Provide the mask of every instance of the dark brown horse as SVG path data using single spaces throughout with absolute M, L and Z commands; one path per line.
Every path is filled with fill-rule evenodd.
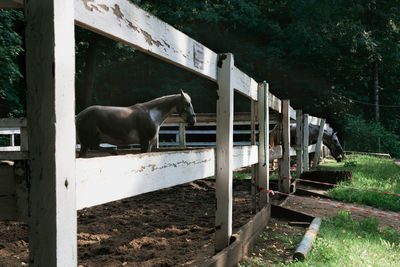
M 338 139 L 336 132 L 324 130 L 323 137 L 323 142 L 329 149 L 332 155 L 336 160 L 337 162 L 341 162 L 344 158 L 345 154 L 341 145 Z M 270 132 L 270 144 L 272 147 L 281 144 L 281 129 L 276 125 Z M 309 145 L 317 143 L 318 136 L 320 126 L 311 124 L 309 126 Z M 291 146 L 296 145 L 296 124 L 290 124 L 290 139 Z
M 157 139 L 160 126 L 171 113 L 177 113 L 190 125 L 195 125 L 196 119 L 190 96 L 181 90 L 180 94 L 165 96 L 143 103 L 136 104 L 128 107 L 91 106 L 79 113 L 76 117 L 76 122 L 77 136 L 81 144 L 79 157 L 84 157 L 89 149 L 99 149 L 99 143 L 107 143 L 115 145 L 121 145 L 140 144 L 141 152 L 150 152 Z

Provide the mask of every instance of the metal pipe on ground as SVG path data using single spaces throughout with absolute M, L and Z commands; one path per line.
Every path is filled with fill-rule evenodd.
M 312 244 L 315 239 L 322 221 L 322 219 L 318 217 L 317 217 L 315 218 L 314 218 L 304 236 L 302 240 L 296 250 L 293 256 L 293 259 L 301 261 L 305 259 L 312 246 Z

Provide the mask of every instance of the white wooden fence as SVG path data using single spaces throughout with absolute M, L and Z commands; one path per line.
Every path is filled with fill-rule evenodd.
M 269 143 L 269 135 L 260 139 L 257 147 L 255 136 L 256 112 L 260 136 L 264 137 L 264 85 L 251 78 L 235 67 L 233 55 L 228 53 L 218 55 L 208 48 L 126 0 L 103 0 L 81 1 L 44 0 L 40 1 L 26 1 L 24 8 L 26 20 L 27 100 L 29 151 L 24 143 L 18 156 L 9 151 L 3 152 L 2 157 L 10 159 L 29 159 L 29 190 L 19 190 L 26 182 L 16 178 L 15 187 L 16 194 L 21 191 L 25 192 L 25 200 L 17 200 L 16 208 L 24 210 L 29 206 L 30 242 L 30 262 L 32 266 L 77 266 L 77 227 L 76 210 L 207 177 L 215 174 L 217 206 L 216 215 L 216 252 L 228 246 L 232 232 L 232 171 L 237 168 L 253 165 L 254 178 L 258 187 L 269 188 L 268 164 L 264 166 L 264 143 Z M 74 79 L 75 75 L 74 24 L 121 42 L 218 83 L 218 95 L 216 119 L 216 148 L 175 152 L 153 153 L 85 159 L 75 159 Z M 252 104 L 251 123 L 251 146 L 233 147 L 233 120 L 234 90 L 248 97 Z M 266 103 L 270 110 L 282 113 L 283 145 L 279 150 L 281 169 L 280 177 L 289 177 L 290 135 L 288 128 L 290 119 L 296 120 L 297 113 L 290 105 L 289 100 L 280 100 L 271 94 L 266 85 Z M 289 192 L 291 186 L 288 179 L 280 179 L 280 191 Z M 22 5 L 21 0 L 7 0 L 0 4 L 6 7 Z M 260 196 L 260 205 L 269 207 L 268 194 Z M 269 113 L 267 108 L 265 121 L 269 123 Z M 309 151 L 308 145 L 304 142 L 303 150 Z M 304 124 L 308 123 L 309 117 L 304 115 Z M 305 163 L 309 153 L 304 153 Z M 270 151 L 265 157 L 269 161 Z

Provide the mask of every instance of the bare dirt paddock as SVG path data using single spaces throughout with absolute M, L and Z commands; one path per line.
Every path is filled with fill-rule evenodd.
M 78 212 L 78 262 L 80 266 L 178 266 L 192 264 L 203 259 L 214 255 L 214 226 L 216 201 L 214 180 L 205 179 L 183 185 L 177 186 L 82 210 Z M 28 263 L 28 225 L 15 222 L 0 222 L 0 266 L 20 266 Z M 249 181 L 240 181 L 235 181 L 234 190 L 233 226 L 235 232 L 242 226 L 248 222 L 253 215 L 250 212 L 251 202 Z

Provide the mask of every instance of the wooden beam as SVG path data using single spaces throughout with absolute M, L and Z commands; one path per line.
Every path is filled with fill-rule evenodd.
M 77 266 L 77 230 L 75 184 L 75 118 L 74 113 L 75 100 L 74 93 L 75 79 L 74 1 L 42 0 L 42 1 L 25 1 L 27 92 L 27 104 L 28 124 L 35 127 L 29 127 L 30 153 L 30 183 L 29 204 L 30 210 L 29 233 L 30 266 Z
M 282 105 L 281 100 L 272 94 L 270 93 L 268 93 L 268 104 L 269 108 L 279 113 L 283 112 L 281 110 Z
M 304 114 L 303 117 L 303 168 L 304 172 L 308 171 L 309 169 L 309 119 L 309 114 Z
M 313 168 L 316 168 L 318 165 L 318 163 L 320 155 L 322 143 L 323 133 L 324 133 L 325 119 L 322 119 L 320 125 L 320 127 L 317 142 L 316 144 L 314 157 L 313 162 Z
M 256 214 L 257 208 L 257 180 L 258 160 L 258 154 L 257 156 L 257 160 L 256 164 L 252 165 L 251 168 L 251 186 L 252 206 L 252 212 Z M 251 100 L 251 145 L 256 145 L 256 119 L 257 105 L 257 101 Z
M 298 177 L 299 178 L 302 172 L 303 166 L 303 154 L 302 156 L 303 151 L 302 147 L 303 139 L 302 135 L 303 133 L 303 115 L 302 110 L 297 110 L 296 113 L 296 177 Z
M 209 79 L 213 81 L 217 81 L 217 54 L 195 40 L 154 16 L 138 7 L 138 6 L 127 0 L 95 0 L 89 1 L 75 0 L 75 20 L 76 24 L 110 38 L 124 43 L 146 53 L 171 63 Z
M 269 96 L 271 95 L 269 92 L 269 85 L 266 83 L 264 92 L 264 84 L 259 82 L 258 89 L 258 116 L 259 138 L 258 163 L 257 184 L 258 188 L 269 188 L 269 161 L 270 153 L 265 154 L 265 150 L 268 151 L 269 149 L 269 135 L 268 131 L 269 123 L 269 109 L 267 105 L 269 102 Z M 260 206 L 263 207 L 269 202 L 269 198 L 268 194 L 260 194 Z
M 1 129 L 4 128 L 15 128 L 26 127 L 27 125 L 27 119 L 23 117 L 19 118 L 0 118 L 0 125 Z
M 282 100 L 282 134 L 283 154 L 282 158 L 279 163 L 279 183 L 278 183 L 280 191 L 286 193 L 290 193 L 290 184 L 291 180 L 289 179 L 290 175 L 290 100 Z
M 216 130 L 216 194 L 217 202 L 216 221 L 215 250 L 220 251 L 229 245 L 229 241 L 232 234 L 232 205 L 233 167 L 232 165 L 233 153 L 233 102 L 234 91 L 233 86 L 233 74 L 234 62 L 233 55 L 231 53 L 220 55 L 222 65 L 218 69 L 218 88 Z
M 233 84 L 235 90 L 245 96 L 253 100 L 257 101 L 257 87 L 258 85 L 256 81 L 240 70 L 238 68 L 234 67 L 233 72 L 234 73 Z

